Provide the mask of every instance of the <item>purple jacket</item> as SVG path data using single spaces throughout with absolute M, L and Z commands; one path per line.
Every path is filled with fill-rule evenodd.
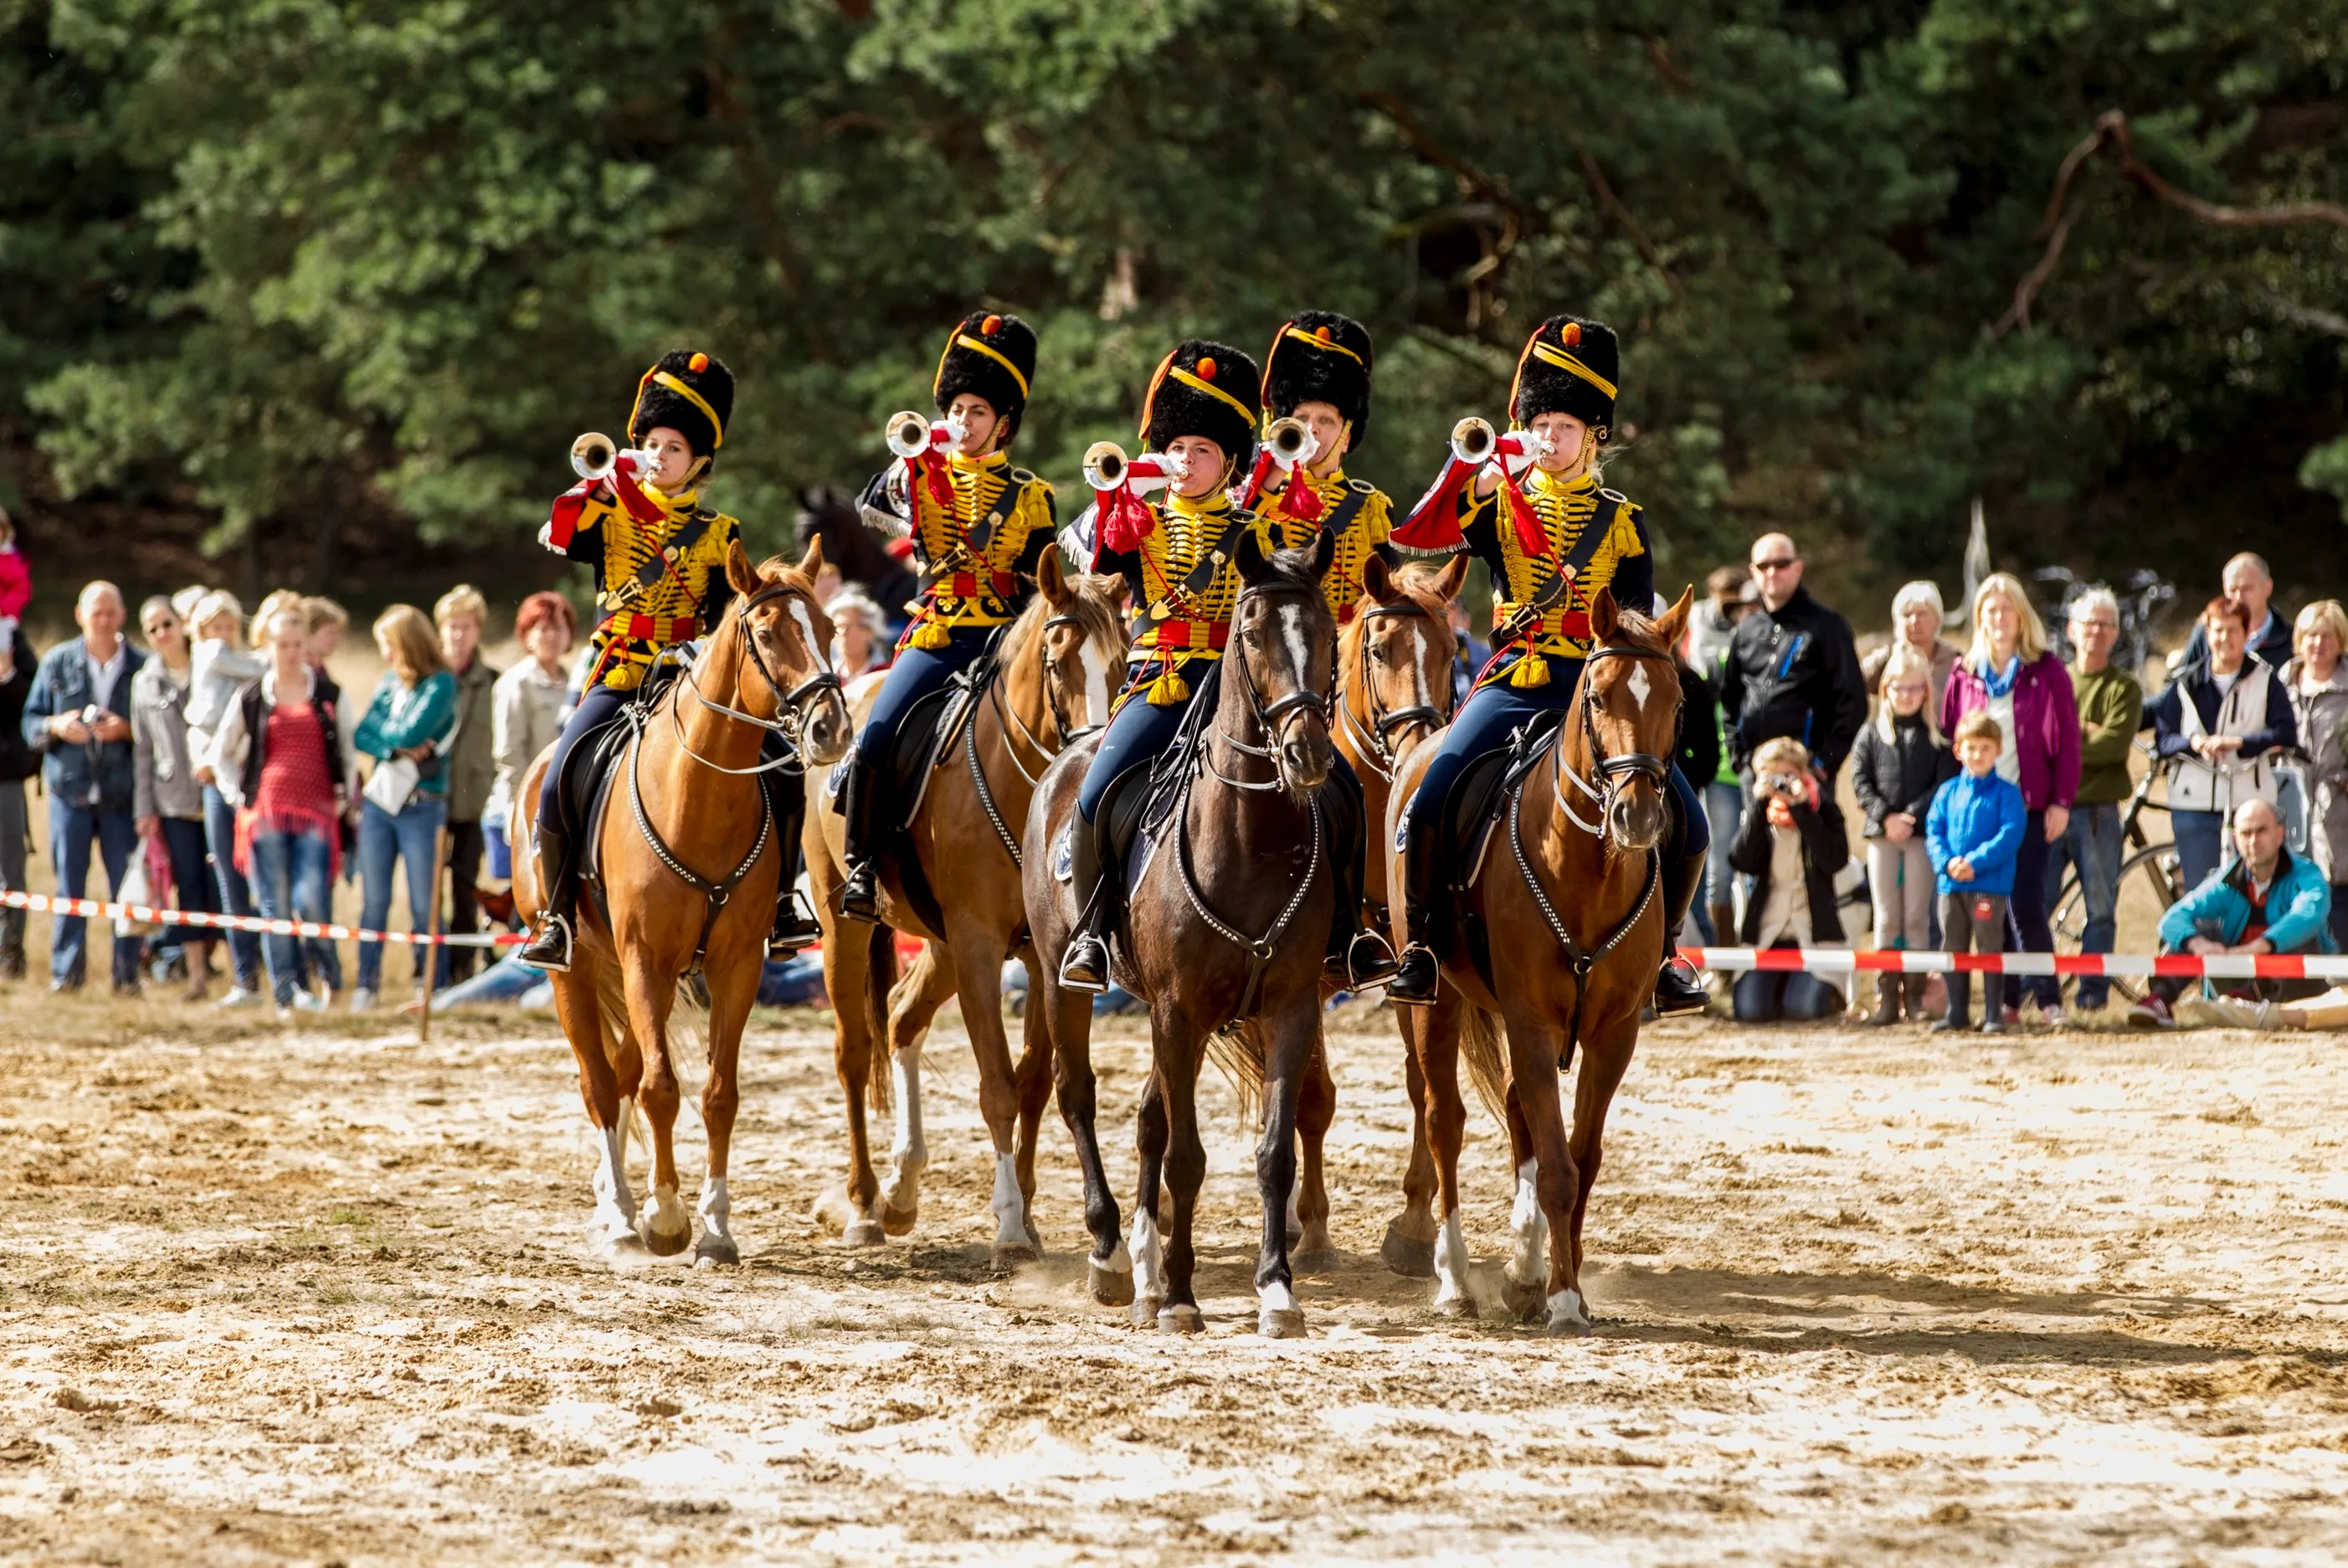
M 2069 673 L 2051 650 L 2020 670 L 2013 694 L 2021 789 L 2026 810 L 2040 812 L 2051 805 L 2074 806 L 2081 771 L 2081 730 Z M 1985 685 L 1966 661 L 1960 661 L 1945 688 L 1940 717 L 1943 733 L 1951 736 L 1965 716 L 1989 707 Z

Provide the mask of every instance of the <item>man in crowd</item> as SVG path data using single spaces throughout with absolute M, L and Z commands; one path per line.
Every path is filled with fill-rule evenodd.
M 2278 671 L 2293 656 L 2291 623 L 2276 614 L 2271 606 L 2275 584 L 2266 560 L 2254 552 L 2238 552 L 2225 565 L 2221 578 L 2222 594 L 2241 603 L 2250 625 L 2248 651 Z M 2205 628 L 2198 621 L 2175 667 L 2186 667 L 2207 658 L 2208 645 Z
M 102 856 L 110 892 L 118 893 L 139 841 L 134 820 L 134 749 L 129 721 L 131 678 L 145 658 L 121 636 L 127 611 L 118 590 L 109 582 L 93 581 L 79 593 L 75 614 L 82 634 L 54 648 L 42 658 L 24 707 L 21 728 L 26 744 L 43 757 L 43 776 L 49 799 L 51 855 L 59 894 L 84 897 L 93 844 Z M 52 992 L 78 990 L 86 977 L 86 920 L 79 915 L 55 916 L 51 961 Z M 137 994 L 139 939 L 118 938 L 112 944 L 112 984 L 117 994 Z
M 1752 575 L 1758 586 L 1759 605 L 1737 624 L 1722 668 L 1718 695 L 1732 755 L 1739 772 L 1749 776 L 1751 755 L 1766 740 L 1785 737 L 1803 741 L 1828 781 L 1835 779 L 1868 716 L 1868 697 L 1851 630 L 1846 619 L 1815 601 L 1802 585 L 1803 562 L 1789 536 L 1772 532 L 1756 541 L 1751 554 Z
M 2163 952 L 2211 955 L 2312 954 L 2333 950 L 2328 925 L 2331 889 L 2314 861 L 2289 854 L 2281 818 L 2272 804 L 2253 798 L 2235 809 L 2230 826 L 2235 857 L 2168 910 L 2158 926 Z M 2164 975 L 2151 981 L 2147 997 L 2129 1011 L 2130 1023 L 2162 1028 L 2177 1023 L 2255 1027 L 2279 1026 L 2279 1004 L 2315 995 L 2325 988 L 2320 980 L 2226 981 L 2227 994 L 2213 1000 L 2203 995 L 2198 983 Z M 2195 985 L 2193 995 L 2179 999 L 2188 985 Z
M 2110 591 L 2097 586 L 2082 594 L 2068 610 L 2069 637 L 2076 655 L 2070 672 L 2082 731 L 2081 774 L 2077 795 L 2063 834 L 2050 846 L 2047 868 L 2049 908 L 2053 907 L 2066 865 L 2076 866 L 2086 915 L 2080 951 L 2092 954 L 2112 953 L 2116 932 L 2116 903 L 2123 842 L 2119 807 L 2134 788 L 2129 767 L 2133 740 L 2142 725 L 2143 693 L 2133 673 L 2113 667 L 2109 659 L 2118 635 L 2118 604 Z M 2108 1001 L 2108 980 L 2099 975 L 2080 977 L 2075 1004 L 2082 1012 L 2100 1010 Z

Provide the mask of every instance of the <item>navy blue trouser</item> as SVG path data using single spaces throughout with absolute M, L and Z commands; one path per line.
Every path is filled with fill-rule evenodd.
M 867 766 L 876 768 L 884 764 L 903 720 L 918 702 L 941 689 L 983 655 L 995 627 L 957 627 L 951 632 L 949 646 L 932 651 L 906 645 L 898 654 L 856 738 L 857 758 Z
M 536 822 L 541 829 L 559 833 L 568 830 L 559 785 L 571 751 L 582 738 L 611 721 L 633 694 L 599 684 L 585 689 L 556 741 L 541 785 Z
M 1506 748 L 1513 732 L 1541 714 L 1569 707 L 1581 670 L 1581 662 L 1551 658 L 1550 681 L 1540 687 L 1516 688 L 1501 681 L 1476 689 L 1457 712 L 1406 810 L 1405 830 L 1409 836 L 1439 832 L 1444 801 L 1468 765 L 1483 753 Z M 1666 770 L 1669 788 L 1676 804 L 1674 827 L 1663 852 L 1666 862 L 1705 852 L 1710 845 L 1709 828 L 1701 799 L 1676 765 Z
M 1216 660 L 1193 658 L 1179 666 L 1179 677 L 1189 686 L 1191 695 L 1182 702 L 1164 707 L 1152 707 L 1139 692 L 1124 701 L 1110 719 L 1080 787 L 1077 801 L 1080 815 L 1088 824 L 1096 821 L 1098 808 L 1113 782 L 1134 767 L 1144 766 L 1162 755 L 1173 742 L 1194 704 L 1208 686 Z M 1129 683 L 1150 674 L 1158 665 L 1132 665 Z

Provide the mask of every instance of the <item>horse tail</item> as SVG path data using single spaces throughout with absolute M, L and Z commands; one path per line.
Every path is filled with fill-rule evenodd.
M 1470 1005 L 1462 1005 L 1459 1014 L 1459 1051 L 1480 1101 L 1504 1127 L 1508 1124 L 1506 1107 L 1508 1070 L 1501 1046 L 1498 1016 L 1493 1012 Z
M 891 926 L 875 923 L 870 929 L 862 1004 L 869 1039 L 873 1043 L 868 1072 L 867 1096 L 869 1109 L 875 1114 L 888 1114 L 891 1109 L 892 1064 L 889 1059 L 889 996 L 898 978 L 895 932 Z
M 1206 1057 L 1220 1070 L 1234 1090 L 1242 1124 L 1252 1127 L 1257 1122 L 1264 1079 L 1265 1038 L 1261 1021 L 1254 1019 L 1234 1020 L 1210 1035 L 1205 1043 Z

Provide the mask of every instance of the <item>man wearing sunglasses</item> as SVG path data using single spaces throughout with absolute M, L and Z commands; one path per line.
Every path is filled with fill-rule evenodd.
M 1756 542 L 1749 560 L 1759 593 L 1758 613 L 1747 614 L 1735 628 L 1725 663 L 1719 695 L 1735 766 L 1749 779 L 1751 756 L 1763 742 L 1784 736 L 1803 742 L 1829 782 L 1839 770 L 1868 716 L 1867 693 L 1851 631 L 1846 619 L 1815 601 L 1801 584 L 1803 562 L 1790 537 L 1772 532 Z

